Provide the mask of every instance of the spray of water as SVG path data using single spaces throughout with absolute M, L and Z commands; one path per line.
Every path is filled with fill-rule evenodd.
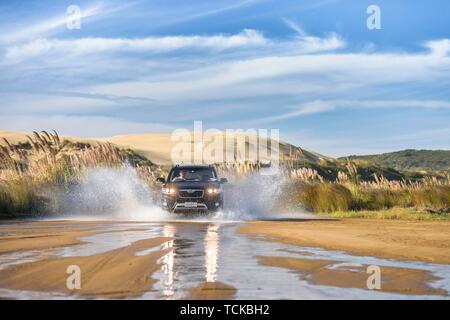
M 134 221 L 165 221 L 169 220 L 218 221 L 239 221 L 265 219 L 275 219 L 284 217 L 278 212 L 274 212 L 273 205 L 282 190 L 283 179 L 278 175 L 264 175 L 256 174 L 242 181 L 226 185 L 224 193 L 225 201 L 224 210 L 208 216 L 187 216 L 171 214 L 161 209 L 158 203 L 158 193 L 149 188 L 140 178 L 133 167 L 125 165 L 119 168 L 98 168 L 87 171 L 79 183 L 71 187 L 70 191 L 61 196 L 60 207 L 64 217 L 98 219 L 112 219 Z
M 225 219 L 244 220 L 255 220 L 273 215 L 273 206 L 276 199 L 281 194 L 283 180 L 277 175 L 265 175 L 255 174 L 246 179 L 227 186 L 225 188 L 225 202 L 224 211 L 217 214 L 216 217 Z
M 132 220 L 163 220 L 167 219 L 167 214 L 160 209 L 155 200 L 157 195 L 139 178 L 135 169 L 127 165 L 117 168 L 97 168 L 87 171 L 82 178 L 81 182 L 71 187 L 71 190 L 62 197 L 61 205 L 62 211 L 67 216 L 85 217 L 111 219 Z

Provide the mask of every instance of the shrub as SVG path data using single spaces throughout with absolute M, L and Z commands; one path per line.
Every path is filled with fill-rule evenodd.
M 346 211 L 350 209 L 352 205 L 352 193 L 345 186 L 334 183 L 315 183 L 311 184 L 302 184 L 299 194 L 299 201 L 303 204 L 305 208 L 315 212 L 323 212 Z
M 446 186 L 434 186 L 432 187 L 426 187 L 421 189 L 413 190 L 411 194 L 412 202 L 414 206 L 433 212 L 438 212 L 443 213 L 450 212 L 450 187 Z
M 30 181 L 22 178 L 17 178 L 6 181 L 0 181 L 0 213 L 5 213 L 9 215 L 26 213 L 32 211 L 33 209 L 37 209 L 37 199 L 34 193 L 34 187 Z
M 376 187 L 373 185 L 346 183 L 342 184 L 334 182 L 297 182 L 286 183 L 285 191 L 281 200 L 284 208 L 293 208 L 301 206 L 313 212 L 331 212 L 352 210 L 357 211 L 376 211 L 390 209 L 395 207 L 412 208 L 438 213 L 446 213 L 450 212 L 450 186 L 444 185 L 420 185 L 397 187 L 388 186 Z

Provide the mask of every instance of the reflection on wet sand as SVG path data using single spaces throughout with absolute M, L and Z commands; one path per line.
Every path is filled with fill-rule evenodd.
M 163 290 L 162 292 L 164 296 L 169 297 L 174 294 L 174 286 L 173 288 L 174 280 L 174 272 L 175 258 L 174 239 L 163 244 L 162 249 L 171 249 L 168 253 L 158 260 L 158 263 L 162 264 L 162 270 L 165 276 L 163 280 Z M 176 228 L 174 225 L 168 224 L 163 226 L 163 236 L 172 238 L 175 236 Z
M 218 231 L 219 229 L 219 225 L 208 225 L 206 231 L 204 243 L 205 251 L 205 262 L 206 278 L 206 282 L 216 282 L 217 276 L 217 266 L 219 251 L 219 235 Z
M 177 228 L 177 224 L 164 224 L 162 232 L 163 236 L 173 238 L 173 240 L 167 242 L 162 245 L 161 249 L 170 249 L 167 254 L 157 261 L 161 266 L 162 275 L 160 282 L 162 295 L 167 298 L 172 298 L 176 292 L 176 285 L 177 283 L 185 289 L 186 285 L 183 281 L 179 281 L 178 276 L 185 278 L 184 280 L 190 280 L 196 285 L 204 282 L 209 283 L 213 283 L 217 281 L 217 276 L 219 252 L 219 243 L 220 239 L 219 234 L 220 225 L 213 224 L 209 224 L 199 230 L 195 233 L 188 227 L 184 225 Z M 192 261 L 202 257 L 204 255 L 204 273 L 199 272 L 198 265 Z M 198 248 L 202 243 L 204 248 Z M 182 274 L 177 273 L 179 268 Z M 200 274 L 204 274 L 203 278 Z M 200 240 L 203 236 L 203 241 Z

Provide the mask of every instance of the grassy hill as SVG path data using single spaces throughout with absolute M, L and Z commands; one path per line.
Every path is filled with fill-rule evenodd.
M 383 166 L 393 168 L 397 170 L 404 171 L 434 172 L 450 172 L 450 150 L 417 150 L 410 149 L 401 151 L 372 155 L 352 156 L 348 157 L 353 160 L 365 160 Z

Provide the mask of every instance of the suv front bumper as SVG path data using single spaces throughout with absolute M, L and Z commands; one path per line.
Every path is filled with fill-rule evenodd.
M 176 213 L 181 212 L 193 212 L 197 211 L 201 212 L 212 211 L 217 210 L 221 208 L 223 204 L 222 196 L 220 195 L 209 195 L 199 198 L 180 198 L 182 197 L 164 195 L 162 201 L 162 207 L 166 210 Z

